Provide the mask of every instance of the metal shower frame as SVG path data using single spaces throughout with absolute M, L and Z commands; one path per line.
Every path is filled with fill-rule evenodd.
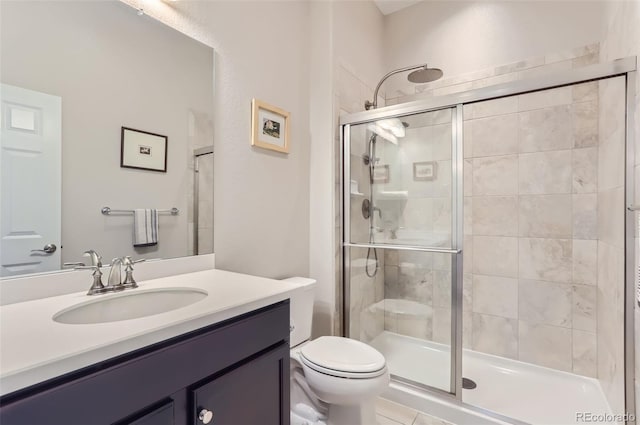
M 199 161 L 200 157 L 214 153 L 213 145 L 194 149 L 193 156 L 194 185 L 193 208 L 193 251 L 194 255 L 199 255 Z
M 625 112 L 625 234 L 624 335 L 625 399 L 626 413 L 635 416 L 635 341 L 634 326 L 635 290 L 635 260 L 637 220 L 635 216 L 634 203 L 634 172 L 635 160 L 634 117 L 637 71 L 637 58 L 633 56 L 605 63 L 587 66 L 577 69 L 554 72 L 543 77 L 521 80 L 463 92 L 416 101 L 350 114 L 340 118 L 340 162 L 341 166 L 340 183 L 342 193 L 340 197 L 341 237 L 341 266 L 342 290 L 341 304 L 343 334 L 349 337 L 350 307 L 350 268 L 349 257 L 351 248 L 373 248 L 447 253 L 452 255 L 451 378 L 451 392 L 395 378 L 396 382 L 407 384 L 480 413 L 513 423 L 514 419 L 462 402 L 462 297 L 463 279 L 462 266 L 463 254 L 463 105 L 540 91 L 621 76 L 625 78 L 626 89 Z M 351 243 L 349 213 L 351 200 L 348 182 L 350 174 L 350 126 L 388 118 L 397 118 L 407 115 L 429 112 L 444 109 L 452 109 L 452 183 L 452 249 L 446 249 L 399 245 Z M 628 425 L 634 425 L 636 421 L 627 421 Z

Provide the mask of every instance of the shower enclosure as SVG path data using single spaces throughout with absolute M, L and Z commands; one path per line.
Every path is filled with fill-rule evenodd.
M 213 178 L 214 156 L 213 146 L 208 146 L 195 149 L 193 160 L 194 179 L 193 213 L 192 233 L 193 244 L 192 251 L 194 255 L 208 254 L 213 253 Z
M 341 119 L 343 290 L 343 328 L 347 336 L 369 343 L 385 355 L 393 380 L 386 397 L 427 412 L 436 409 L 425 401 L 437 399 L 513 423 L 580 423 L 579 414 L 616 415 L 612 421 L 633 423 L 634 405 L 634 350 L 633 317 L 634 213 L 625 208 L 633 203 L 632 95 L 635 91 L 635 57 L 545 76 L 348 115 Z

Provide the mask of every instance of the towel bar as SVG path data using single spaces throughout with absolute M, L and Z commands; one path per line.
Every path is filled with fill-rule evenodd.
M 104 215 L 109 215 L 113 213 L 117 213 L 132 214 L 134 213 L 134 210 L 111 209 L 110 207 L 103 207 L 100 212 Z M 174 207 L 170 209 L 159 209 L 156 211 L 160 214 L 165 214 L 178 215 L 179 213 L 179 209 Z

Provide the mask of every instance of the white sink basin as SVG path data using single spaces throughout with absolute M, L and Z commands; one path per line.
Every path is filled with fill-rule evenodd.
M 205 290 L 191 288 L 164 288 L 129 292 L 123 292 L 109 296 L 103 296 L 65 309 L 54 314 L 53 320 L 60 323 L 69 324 L 91 324 L 111 322 L 140 318 L 170 311 L 190 305 L 206 298 L 208 294 Z

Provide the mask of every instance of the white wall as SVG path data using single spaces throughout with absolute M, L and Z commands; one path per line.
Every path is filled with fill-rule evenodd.
M 310 108 L 311 152 L 309 189 L 310 195 L 310 245 L 309 254 L 310 276 L 318 281 L 314 308 L 313 335 L 331 334 L 335 317 L 336 288 L 334 284 L 336 266 L 334 248 L 335 222 L 332 208 L 334 204 L 334 190 L 333 140 L 334 128 L 330 118 L 333 111 L 333 90 L 332 69 L 333 65 L 332 44 L 332 14 L 333 5 L 329 2 L 311 2 L 310 43 Z
M 385 22 L 385 44 L 386 64 L 389 69 L 423 63 L 443 69 L 445 78 L 530 58 L 541 57 L 547 54 L 594 43 L 604 39 L 605 23 L 603 17 L 607 1 L 504 1 L 500 2 L 426 1 L 387 16 Z M 400 83 L 405 77 L 399 76 L 392 79 L 387 89 L 403 87 Z M 397 96 L 389 92 L 391 98 Z
M 307 276 L 309 272 L 309 148 L 310 141 L 309 118 L 309 2 L 226 1 L 170 3 L 126 0 L 132 4 L 142 3 L 149 14 L 214 48 L 216 52 L 214 119 L 215 170 L 214 175 L 214 216 L 216 265 L 222 269 L 275 278 L 294 275 Z M 285 155 L 251 147 L 251 98 L 257 98 L 291 112 L 290 153 Z
M 341 77 L 346 69 L 373 88 L 383 72 L 382 56 L 383 16 L 372 2 L 311 2 L 311 49 L 310 94 L 311 110 L 310 119 L 312 139 L 311 144 L 310 183 L 310 275 L 318 281 L 314 321 L 314 335 L 340 333 L 340 315 L 337 310 L 340 306 L 339 270 L 340 240 L 338 209 L 339 177 L 339 146 L 337 142 L 338 115 L 343 108 L 347 97 L 355 91 L 357 100 L 352 107 L 360 107 L 365 91 L 361 84 L 342 84 L 346 80 Z M 371 90 L 365 90 L 368 97 Z
M 81 261 L 84 250 L 96 249 L 108 263 L 113 257 L 125 255 L 150 258 L 185 256 L 188 251 L 188 214 L 193 173 L 189 168 L 193 157 L 188 144 L 188 114 L 191 109 L 206 117 L 211 113 L 213 101 L 213 50 L 147 17 L 139 17 L 128 6 L 115 2 L 2 2 L 2 82 L 62 97 L 62 261 Z M 120 168 L 121 125 L 168 136 L 167 173 Z M 181 214 L 177 216 L 163 215 L 159 218 L 159 244 L 155 247 L 136 249 L 132 247 L 132 216 L 104 216 L 99 212 L 104 205 L 115 209 L 179 207 Z
M 336 65 L 341 65 L 345 67 L 372 89 L 386 72 L 387 64 L 384 63 L 384 56 L 385 38 L 388 36 L 384 30 L 385 18 L 372 1 L 338 1 L 333 3 L 333 30 L 332 45 Z M 364 110 L 363 104 L 360 110 Z

